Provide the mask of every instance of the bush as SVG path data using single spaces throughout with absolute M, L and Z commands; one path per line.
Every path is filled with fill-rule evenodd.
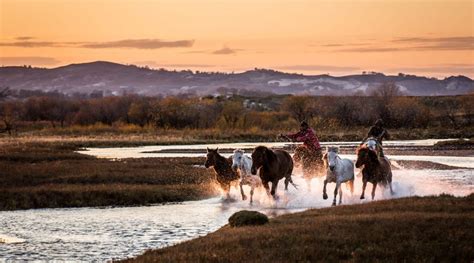
M 235 227 L 245 226 L 252 225 L 262 225 L 268 223 L 269 219 L 266 215 L 259 212 L 255 211 L 242 210 L 233 214 L 229 219 L 229 222 L 230 226 Z

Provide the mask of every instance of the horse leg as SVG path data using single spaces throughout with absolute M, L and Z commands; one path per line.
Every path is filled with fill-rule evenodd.
M 361 193 L 360 199 L 365 199 L 365 196 L 364 196 L 367 183 L 367 181 L 365 180 L 363 180 L 362 191 L 362 195 Z
M 327 179 L 324 180 L 323 193 L 323 198 L 325 201 L 328 197 L 327 193 L 326 192 Z
M 288 189 L 288 185 L 291 179 L 291 178 L 286 177 L 284 182 L 285 184 L 285 191 L 289 190 Z M 273 187 L 273 182 L 272 184 L 272 189 Z
M 340 188 L 340 183 L 338 182 L 336 182 L 336 186 L 334 192 L 334 197 L 332 205 L 334 206 L 336 205 L 336 201 L 337 197 L 338 188 Z
M 342 188 L 340 185 L 339 190 L 339 205 L 343 204 L 342 203 Z
M 377 187 L 377 183 L 375 182 L 373 185 L 372 194 L 371 192 L 372 200 L 374 200 L 376 188 Z
M 241 180 L 240 184 L 240 188 L 242 199 L 242 200 L 246 200 L 247 198 L 244 192 L 243 188 L 243 184 L 244 184 L 242 180 Z
M 224 187 L 224 191 L 226 194 L 226 199 L 230 199 L 230 186 L 231 188 L 230 183 L 229 185 L 225 185 Z
M 393 183 L 389 182 L 389 186 L 391 195 L 394 195 L 395 194 L 392 188 L 392 184 Z
M 275 199 L 275 195 L 278 183 L 278 180 L 276 180 L 272 182 L 271 194 Z
M 253 202 L 253 198 L 254 190 L 255 187 L 252 183 L 251 187 L 250 196 L 251 194 L 250 199 L 250 204 L 254 203 Z
M 267 181 L 263 182 L 262 183 L 267 193 L 267 195 L 270 195 L 269 182 Z

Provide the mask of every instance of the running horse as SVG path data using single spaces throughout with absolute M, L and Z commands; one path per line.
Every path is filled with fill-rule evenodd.
M 358 169 L 363 166 L 362 173 L 363 176 L 362 179 L 363 184 L 362 189 L 362 193 L 360 199 L 364 199 L 364 196 L 367 183 L 368 182 L 372 183 L 373 185 L 371 196 L 373 201 L 375 194 L 376 187 L 379 183 L 385 186 L 388 184 L 392 195 L 394 194 L 392 187 L 392 173 L 390 163 L 387 158 L 378 156 L 376 152 L 367 147 L 362 146 L 357 151 L 357 160 L 355 165 Z
M 228 200 L 230 197 L 229 193 L 231 184 L 239 179 L 238 175 L 232 168 L 232 159 L 228 159 L 219 154 L 218 149 L 211 149 L 207 148 L 207 157 L 205 163 L 205 167 L 208 168 L 213 167 L 216 175 L 216 179 L 225 193 Z
M 232 165 L 232 169 L 240 174 L 240 188 L 242 199 L 244 200 L 248 199 L 243 190 L 243 185 L 247 185 L 251 187 L 250 194 L 250 204 L 254 203 L 253 202 L 253 196 L 255 188 L 261 185 L 261 179 L 256 175 L 251 175 L 252 160 L 250 157 L 244 154 L 244 150 L 236 149 L 232 157 L 233 162 Z
M 313 152 L 307 147 L 303 145 L 299 145 L 294 152 L 293 159 L 296 166 L 302 166 L 303 177 L 306 181 L 308 189 L 311 190 L 311 180 L 315 177 L 319 177 L 324 175 L 324 163 L 322 159 L 322 155 L 320 151 Z
M 258 172 L 263 185 L 269 194 L 276 198 L 276 191 L 279 180 L 285 178 L 285 190 L 288 190 L 288 184 L 291 183 L 296 189 L 296 186 L 293 182 L 291 177 L 293 169 L 293 161 L 289 153 L 283 150 L 272 150 L 264 146 L 257 146 L 252 153 L 252 159 L 253 161 L 251 169 L 251 174 L 256 175 L 258 170 Z M 272 187 L 270 191 L 269 185 L 270 181 L 272 183 Z
M 324 180 L 323 195 L 323 199 L 327 199 L 326 184 L 333 182 L 337 184 L 334 191 L 334 197 L 332 205 L 335 206 L 338 192 L 339 190 L 339 204 L 343 203 L 342 202 L 342 193 L 341 184 L 344 183 L 349 186 L 352 195 L 353 194 L 354 182 L 354 165 L 352 161 L 348 159 L 342 159 L 338 153 L 340 148 L 334 147 L 328 147 L 326 152 L 323 157 L 324 165 L 326 169 L 326 179 Z

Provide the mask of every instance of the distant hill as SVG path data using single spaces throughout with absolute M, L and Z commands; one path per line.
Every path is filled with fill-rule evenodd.
M 125 65 L 108 62 L 98 61 L 89 63 L 76 64 L 50 69 L 23 67 L 0 67 L 0 86 L 8 86 L 13 90 L 29 90 L 56 91 L 67 94 L 81 93 L 88 94 L 99 91 L 107 95 L 118 95 L 126 93 L 133 93 L 145 95 L 172 95 L 185 94 L 208 95 L 219 93 L 230 93 L 247 95 L 268 94 L 344 95 L 369 94 L 383 83 L 388 82 L 395 82 L 404 94 L 417 96 L 457 95 L 470 93 L 474 92 L 474 80 L 464 76 L 452 76 L 441 80 L 433 78 L 402 74 L 390 76 L 379 73 L 374 73 L 336 77 L 328 75 L 311 75 L 293 74 L 265 69 L 256 69 L 238 73 L 193 72 L 189 70 L 181 71 L 157 70 L 131 65 Z

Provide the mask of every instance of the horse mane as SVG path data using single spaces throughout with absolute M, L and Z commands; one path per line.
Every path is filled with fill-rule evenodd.
M 363 144 L 362 146 L 357 147 L 356 151 L 356 155 L 358 155 L 360 151 L 364 149 L 368 149 L 369 148 L 365 145 L 367 144 Z
M 267 159 L 266 162 L 270 162 L 277 159 L 275 158 L 277 158 L 275 154 L 272 150 L 265 146 L 259 146 L 255 148 L 254 152 L 257 152 L 261 154 Z
M 265 154 L 268 159 L 268 163 L 269 162 L 276 160 L 277 158 L 274 152 L 270 149 L 266 147 L 265 148 Z
M 322 158 L 324 166 L 327 167 L 328 166 L 327 162 L 328 164 L 327 157 L 327 151 L 323 156 Z
M 364 151 L 362 152 L 367 152 L 367 153 L 372 161 L 373 162 L 379 163 L 377 162 L 379 162 L 378 158 L 377 153 L 369 149 L 368 147 L 364 146 L 363 147 L 359 147 L 357 150 L 357 154 L 358 156 L 359 152 Z

